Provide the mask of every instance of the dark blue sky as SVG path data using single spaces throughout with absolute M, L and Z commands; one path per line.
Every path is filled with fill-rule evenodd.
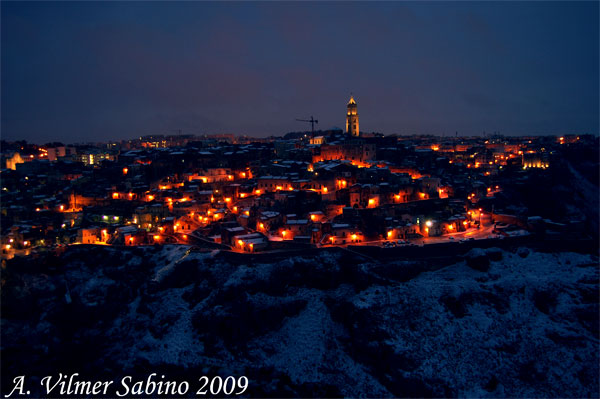
M 264 136 L 309 128 L 294 118 L 316 116 L 321 128 L 344 127 L 345 106 L 351 91 L 357 99 L 361 130 L 405 134 L 419 133 L 472 135 L 495 131 L 507 134 L 599 133 L 599 2 L 562 3 L 558 2 L 422 2 L 344 2 L 310 3 L 276 2 L 239 3 L 177 2 L 114 2 L 2 3 L 2 138 L 46 142 L 100 141 L 171 132 L 181 129 L 185 133 L 196 134 L 220 132 Z

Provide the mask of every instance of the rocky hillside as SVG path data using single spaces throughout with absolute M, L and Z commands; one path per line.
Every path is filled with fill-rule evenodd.
M 494 249 L 476 250 L 448 265 L 433 265 L 424 261 L 367 262 L 342 252 L 321 252 L 317 255 L 237 265 L 218 252 L 196 253 L 181 245 L 121 250 L 109 247 L 71 246 L 63 256 L 32 260 L 12 259 L 2 274 L 2 395 L 16 375 L 26 374 L 31 382 L 50 374 L 77 372 L 85 376 L 117 380 L 127 374 L 144 378 L 151 372 L 161 372 L 174 379 L 196 381 L 200 375 L 247 375 L 250 381 L 247 397 L 421 397 L 599 397 L 598 257 L 571 253 L 535 253 L 523 247 L 513 253 Z

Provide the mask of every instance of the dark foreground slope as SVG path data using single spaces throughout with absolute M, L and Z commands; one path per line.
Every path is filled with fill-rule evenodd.
M 10 261 L 2 274 L 2 395 L 14 376 L 26 374 L 32 386 L 32 396 L 41 395 L 36 378 L 52 374 L 77 372 L 89 378 L 118 380 L 126 374 L 143 379 L 151 372 L 164 373 L 171 379 L 195 381 L 202 375 L 247 375 L 250 381 L 249 397 L 337 396 L 398 397 L 487 397 L 598 397 L 598 259 L 594 256 L 571 253 L 535 253 L 523 248 L 514 253 L 491 249 L 431 272 L 427 261 L 370 263 L 347 254 L 326 252 L 265 263 L 233 265 L 218 253 L 190 253 L 186 247 L 139 248 L 123 250 L 107 247 L 71 247 L 61 258 Z

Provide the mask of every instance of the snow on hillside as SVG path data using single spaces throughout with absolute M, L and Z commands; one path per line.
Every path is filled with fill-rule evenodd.
M 173 245 L 160 248 L 138 248 L 125 253 L 109 247 L 71 249 L 60 259 L 45 264 L 9 264 L 2 289 L 2 375 L 46 376 L 62 367 L 93 375 L 101 373 L 117 378 L 125 372 L 142 375 L 157 371 L 196 379 L 204 373 L 246 375 L 250 380 L 250 396 L 458 397 L 598 397 L 598 257 L 573 253 L 537 253 L 523 247 L 515 251 L 479 250 L 445 268 L 404 260 L 370 264 L 346 254 L 321 252 L 317 255 L 234 265 L 224 255 L 193 252 L 189 247 Z M 67 304 L 63 298 L 68 286 L 74 303 Z M 52 263 L 52 272 L 42 271 Z

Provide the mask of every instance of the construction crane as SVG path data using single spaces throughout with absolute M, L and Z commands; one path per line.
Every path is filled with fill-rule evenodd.
M 302 119 L 296 119 L 296 121 L 307 122 L 311 123 L 311 137 L 314 138 L 314 127 L 315 123 L 318 124 L 318 120 L 315 120 L 312 115 L 310 120 Z

